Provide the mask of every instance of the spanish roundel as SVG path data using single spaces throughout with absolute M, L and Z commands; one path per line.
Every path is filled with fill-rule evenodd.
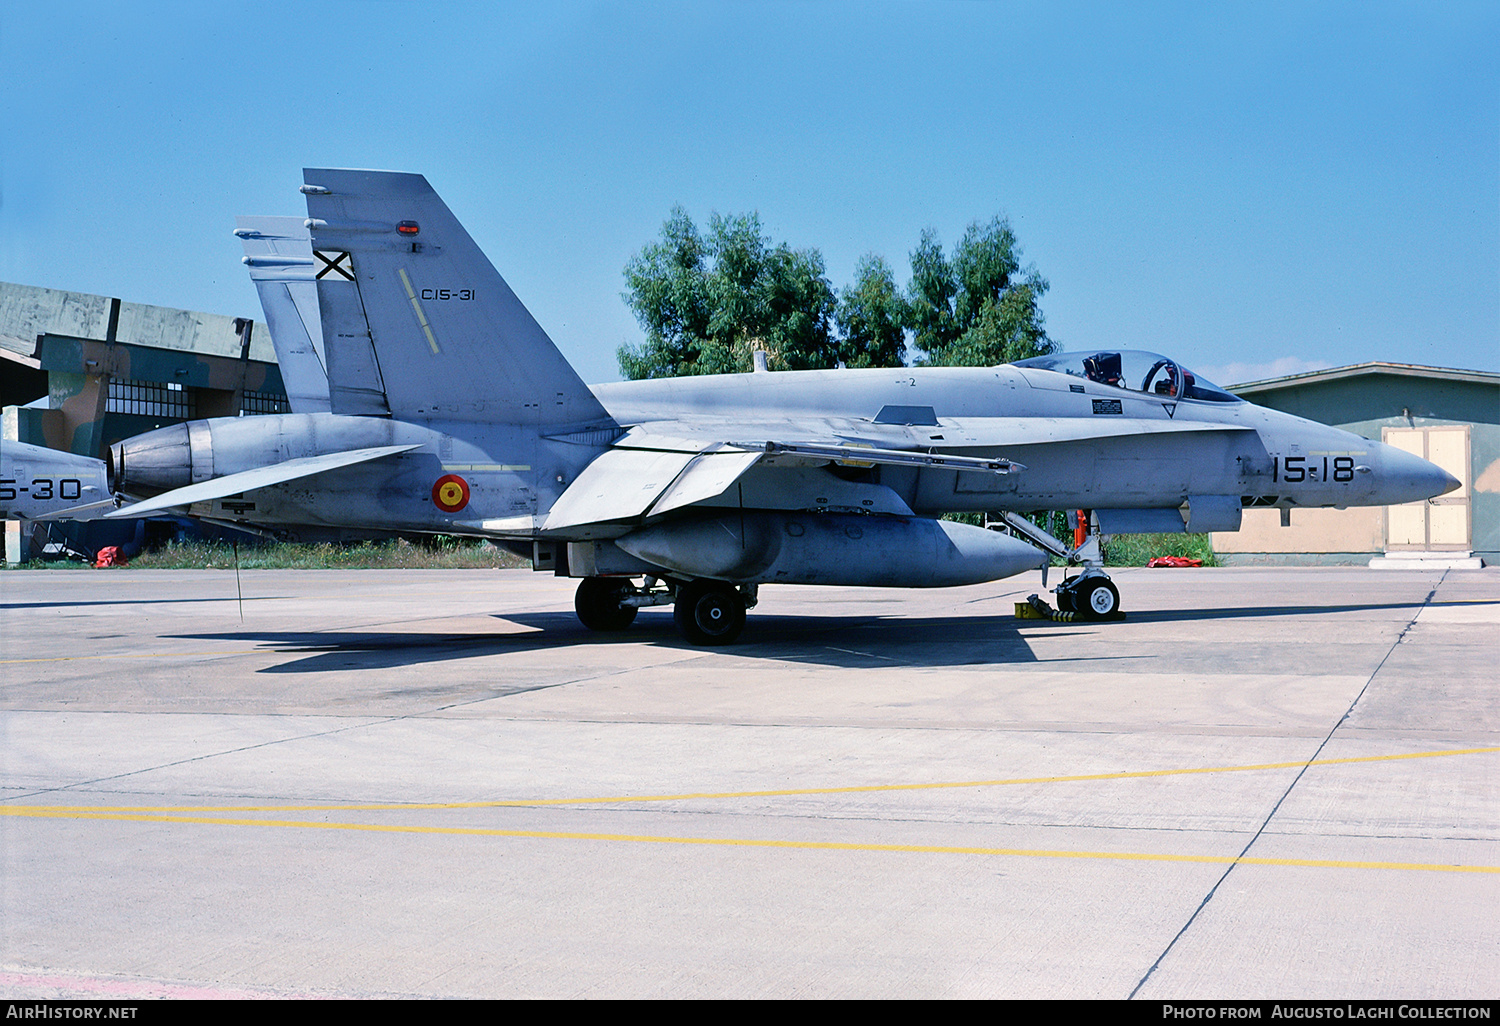
M 468 484 L 462 477 L 455 475 L 445 475 L 437 480 L 432 489 L 432 501 L 443 511 L 451 513 L 460 511 L 468 504 L 470 497 L 470 489 Z

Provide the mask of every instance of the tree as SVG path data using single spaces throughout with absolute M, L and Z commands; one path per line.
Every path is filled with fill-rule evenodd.
M 679 205 L 663 226 L 661 240 L 646 247 L 625 267 L 627 290 L 624 297 L 648 336 L 641 346 L 624 345 L 617 351 L 621 370 L 629 378 L 749 371 L 753 350 L 766 349 L 771 366 L 789 369 L 835 366 L 839 354 L 830 326 L 837 302 L 817 249 L 794 250 L 784 243 L 772 249 L 756 214 L 711 217 L 707 237 L 701 236 L 689 215 Z
M 855 283 L 834 295 L 818 249 L 793 250 L 786 242 L 772 248 L 756 214 L 711 217 L 706 234 L 702 233 L 679 205 L 664 224 L 660 239 L 646 246 L 627 263 L 625 299 L 647 334 L 644 343 L 619 347 L 620 370 L 629 378 L 749 371 L 755 349 L 766 350 L 770 366 L 777 369 L 901 366 L 909 355 L 907 332 L 920 364 L 990 366 L 1052 352 L 1057 347 L 1047 336 L 1038 302 L 1049 286 L 1034 268 L 1020 266 L 1020 249 L 1008 221 L 997 216 L 987 224 L 971 223 L 949 261 L 934 231 L 925 231 L 911 256 L 912 278 L 903 294 L 883 258 L 871 254 L 859 260 Z
M 890 268 L 880 256 L 871 254 L 862 258 L 857 266 L 855 284 L 842 291 L 836 316 L 837 327 L 841 336 L 838 347 L 838 362 L 848 367 L 887 367 L 904 365 L 906 328 L 911 318 L 910 307 L 896 285 Z
M 918 247 L 910 254 L 912 277 L 909 287 L 909 324 L 913 331 L 915 347 L 930 357 L 946 351 L 962 332 L 958 329 L 954 311 L 954 301 L 957 291 L 957 283 L 953 268 L 945 258 L 934 231 L 929 229 L 923 232 Z
M 707 248 L 687 212 L 678 205 L 663 226 L 661 241 L 648 245 L 628 263 L 624 273 L 629 289 L 624 297 L 648 334 L 642 346 L 622 346 L 617 353 L 622 371 L 629 378 L 670 376 L 686 372 L 681 367 L 699 364 L 713 309 L 706 274 Z
M 754 333 L 747 339 L 747 351 L 764 347 L 772 364 L 791 369 L 816 369 L 837 366 L 839 345 L 831 327 L 837 300 L 825 274 L 821 253 L 815 250 L 793 251 L 783 245 L 766 256 L 763 273 L 755 287 L 757 320 Z
M 934 231 L 926 231 L 911 258 L 913 276 L 910 291 L 914 340 L 930 365 L 987 366 L 1054 352 L 1057 345 L 1047 337 L 1038 301 L 1049 285 L 1033 267 L 1020 267 L 1020 250 L 1008 221 L 998 215 L 986 225 L 970 224 L 950 261 L 945 258 Z

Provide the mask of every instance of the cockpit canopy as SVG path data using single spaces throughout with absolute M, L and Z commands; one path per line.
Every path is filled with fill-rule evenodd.
M 1059 372 L 1114 387 L 1166 398 L 1182 398 L 1220 402 L 1239 402 L 1243 401 L 1170 359 L 1155 353 L 1132 350 L 1104 350 L 1096 352 L 1078 352 L 1047 355 L 1015 362 L 1014 366 Z

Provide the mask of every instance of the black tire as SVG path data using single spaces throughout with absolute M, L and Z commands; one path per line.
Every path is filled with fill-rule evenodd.
M 1086 620 L 1103 620 L 1117 617 L 1120 610 L 1119 594 L 1113 583 L 1104 577 L 1087 579 L 1080 589 L 1075 599 L 1077 609 Z
M 1056 591 L 1057 607 L 1058 611 L 1063 612 L 1075 612 L 1075 597 L 1071 586 L 1064 586 Z
M 679 630 L 688 641 L 695 645 L 726 645 L 732 643 L 742 631 L 746 621 L 746 609 L 743 597 L 728 583 L 709 580 L 696 580 L 682 585 L 678 589 L 674 607 L 674 620 Z
M 619 631 L 629 627 L 636 617 L 638 610 L 636 606 L 622 605 L 621 601 L 631 589 L 629 580 L 589 577 L 581 581 L 575 596 L 575 610 L 582 624 L 591 630 L 604 632 Z

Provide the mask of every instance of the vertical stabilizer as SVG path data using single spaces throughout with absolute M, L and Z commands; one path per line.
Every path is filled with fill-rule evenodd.
M 404 418 L 482 421 L 555 427 L 609 422 L 609 416 L 422 175 L 375 171 L 306 169 L 304 185 L 334 412 L 386 412 L 350 407 L 382 400 L 390 415 Z
M 326 412 L 330 410 L 329 389 L 313 265 L 311 239 L 302 217 L 237 217 L 235 235 L 241 239 L 245 254 L 243 259 L 257 288 L 292 411 L 296 413 Z

